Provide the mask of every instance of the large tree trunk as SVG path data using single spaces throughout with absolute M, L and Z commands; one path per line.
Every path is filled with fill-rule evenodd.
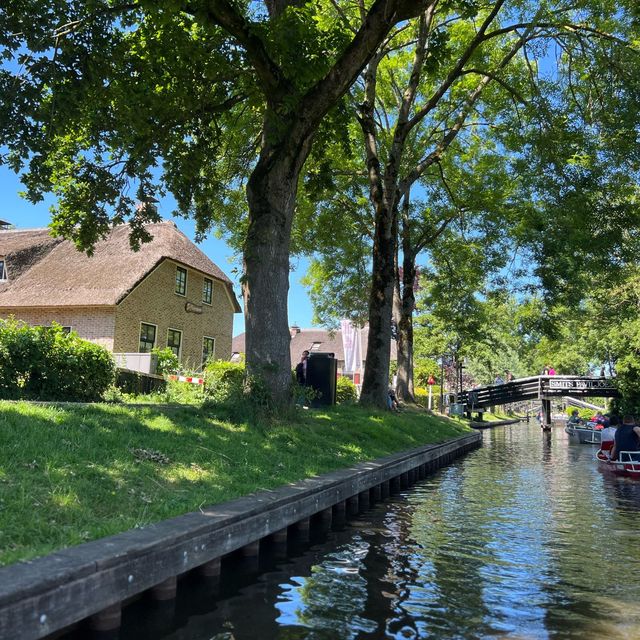
M 250 394 L 252 380 L 262 380 L 277 404 L 286 404 L 289 400 L 291 381 L 290 339 L 287 302 L 290 270 L 290 236 L 295 207 L 298 179 L 311 145 L 309 139 L 296 147 L 265 147 L 247 185 L 247 197 L 249 209 L 249 225 L 244 248 L 244 264 L 243 293 L 245 308 L 246 342 L 246 362 Z
M 373 253 L 372 280 L 369 307 L 369 329 L 364 377 L 360 400 L 363 404 L 386 407 L 389 382 L 390 348 L 394 283 L 394 258 L 396 246 L 397 224 L 393 206 L 388 206 L 386 199 L 376 210 L 376 218 Z
M 413 369 L 413 313 L 415 306 L 415 298 L 414 285 L 416 273 L 415 260 L 412 256 L 405 253 L 403 261 L 403 272 L 402 293 L 398 326 L 398 340 L 397 344 L 398 356 L 398 371 L 396 392 L 399 399 L 405 402 L 415 403 Z

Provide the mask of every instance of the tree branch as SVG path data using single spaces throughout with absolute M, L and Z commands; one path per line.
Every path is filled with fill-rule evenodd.
M 292 87 L 283 74 L 280 68 L 270 56 L 262 39 L 256 35 L 249 21 L 237 11 L 234 5 L 228 0 L 208 0 L 201 5 L 197 5 L 191 2 L 185 2 L 185 11 L 195 16 L 205 16 L 209 21 L 222 27 L 242 45 L 250 62 L 255 70 L 262 89 L 268 102 L 279 103 L 291 91 Z
M 472 73 L 488 77 L 499 84 L 517 99 L 522 105 L 527 105 L 527 101 L 522 96 L 519 92 L 518 92 L 495 73 L 481 69 L 471 68 L 463 71 L 460 76 Z
M 416 125 L 436 106 L 442 97 L 458 77 L 475 50 L 484 41 L 485 32 L 504 4 L 505 0 L 497 0 L 491 11 L 481 26 L 478 32 L 471 41 L 457 63 L 437 90 L 428 101 L 426 105 L 421 109 L 409 120 L 407 125 L 410 130 Z

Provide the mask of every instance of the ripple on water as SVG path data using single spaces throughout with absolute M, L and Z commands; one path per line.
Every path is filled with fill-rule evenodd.
M 485 431 L 484 447 L 355 520 L 316 545 L 261 576 L 259 581 L 216 603 L 205 624 L 196 616 L 187 619 L 179 633 L 165 637 L 198 640 L 232 637 L 236 640 L 322 640 L 404 638 L 444 640 L 626 640 L 640 638 L 640 483 L 601 474 L 595 467 L 593 447 L 569 444 L 562 429 L 541 435 L 538 426 L 522 424 Z M 232 627 L 234 636 L 223 635 Z

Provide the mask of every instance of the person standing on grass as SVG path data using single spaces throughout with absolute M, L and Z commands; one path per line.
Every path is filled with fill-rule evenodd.
M 295 371 L 296 375 L 296 379 L 299 385 L 303 386 L 307 386 L 307 370 L 309 354 L 308 350 L 302 351 L 300 362 L 296 366 Z

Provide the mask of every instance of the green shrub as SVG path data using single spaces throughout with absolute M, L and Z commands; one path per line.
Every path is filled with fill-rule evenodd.
M 440 367 L 436 361 L 431 359 L 422 359 L 414 364 L 414 384 L 418 387 L 428 387 L 428 380 L 431 376 L 439 382 L 441 375 Z
M 207 399 L 216 404 L 223 404 L 236 401 L 240 402 L 243 398 L 245 371 L 244 364 L 226 362 L 228 361 L 214 361 L 207 363 L 204 374 L 205 379 L 204 392 Z
M 0 398 L 63 401 L 93 401 L 100 400 L 105 391 L 114 383 L 115 367 L 111 354 L 103 347 L 79 338 L 75 332 L 66 333 L 61 326 L 54 323 L 51 327 L 33 327 L 11 318 L 7 320 L 0 320 Z
M 156 347 L 150 352 L 155 355 L 156 355 L 157 359 L 156 373 L 160 375 L 171 374 L 176 374 L 178 371 L 180 366 L 180 362 L 178 358 L 175 354 L 169 347 L 161 348 Z
M 570 417 L 574 410 L 578 410 L 578 416 L 584 420 L 587 420 L 594 416 L 596 412 L 595 410 L 587 408 L 579 408 L 571 406 L 566 407 L 566 414 Z
M 354 404 L 358 399 L 357 390 L 355 385 L 349 377 L 342 376 L 337 379 L 336 394 L 336 400 L 337 404 Z
M 417 386 L 414 389 L 414 396 L 416 403 L 426 408 L 428 408 L 429 389 L 427 384 L 427 387 Z M 432 400 L 431 407 L 434 411 L 440 399 L 440 385 L 432 385 Z

